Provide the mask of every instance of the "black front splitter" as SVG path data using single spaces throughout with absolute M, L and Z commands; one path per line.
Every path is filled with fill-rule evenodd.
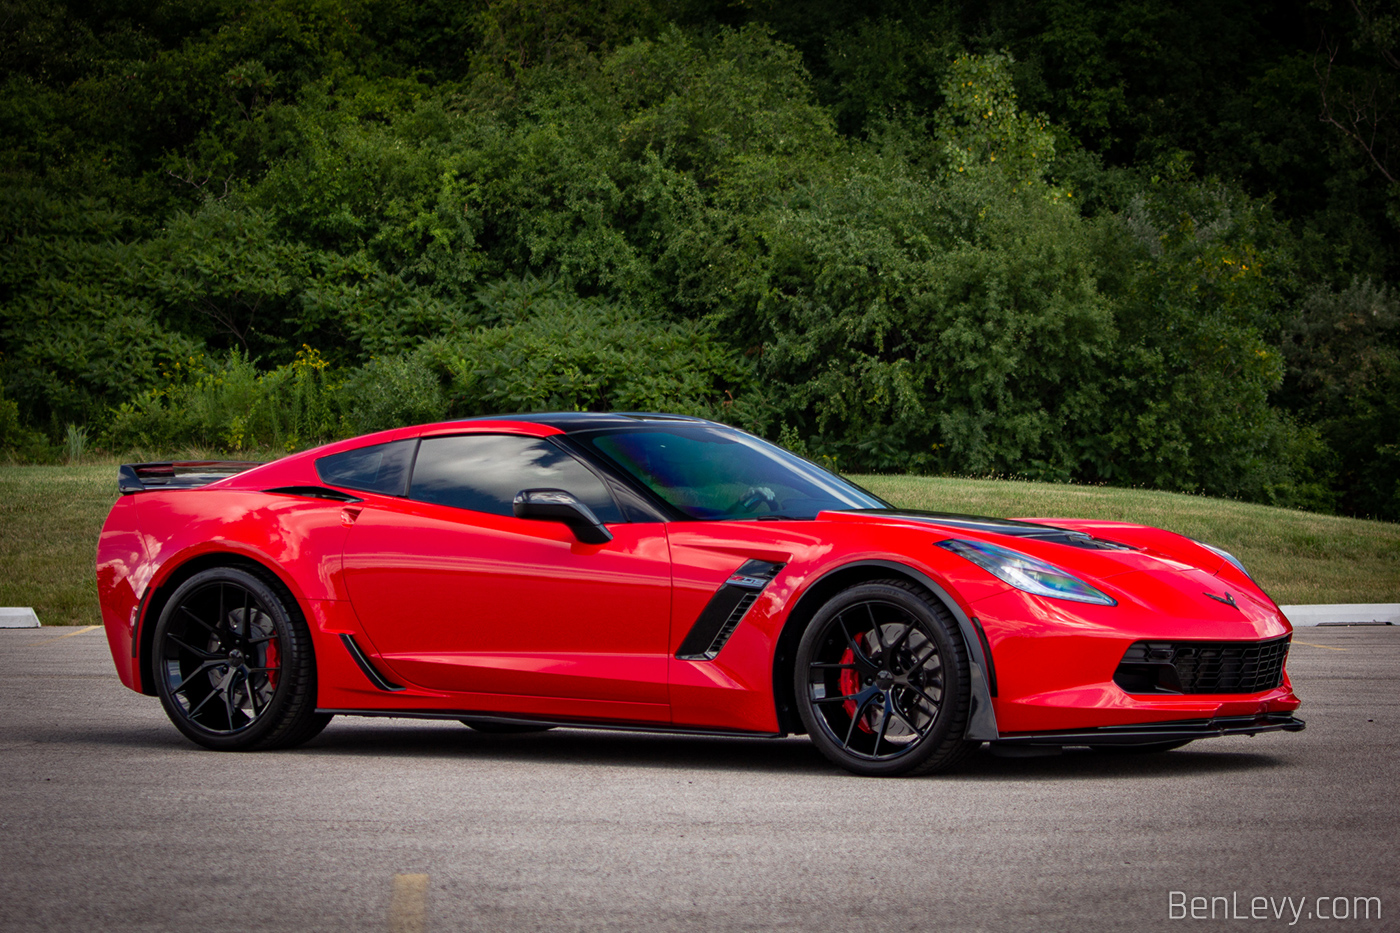
M 1297 732 L 1305 729 L 1305 722 L 1285 713 L 1252 715 L 1099 727 L 1089 729 L 1034 733 L 1017 733 L 1000 735 L 994 744 L 1002 746 L 1065 746 L 1149 745 L 1234 735 L 1249 735 L 1277 731 Z

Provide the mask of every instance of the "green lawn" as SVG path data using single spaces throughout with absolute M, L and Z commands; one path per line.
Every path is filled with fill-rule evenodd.
M 1229 501 L 1151 491 L 1007 481 L 861 475 L 855 479 L 888 500 L 905 507 L 1006 517 L 1087 517 L 1129 521 L 1160 526 L 1224 547 L 1239 556 L 1279 603 L 1400 602 L 1400 525 L 1312 514 Z M 93 563 L 95 547 L 102 522 L 116 495 L 116 462 L 76 467 L 0 467 L 0 606 L 33 606 L 44 625 L 98 624 Z
M 32 606 L 43 625 L 86 625 L 99 623 L 94 564 L 96 545 L 103 522 L 116 496 L 116 462 L 72 467 L 38 466 L 0 466 L 0 606 Z

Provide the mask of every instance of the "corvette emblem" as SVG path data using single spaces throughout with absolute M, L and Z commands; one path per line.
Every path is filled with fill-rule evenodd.
M 1228 591 L 1222 596 L 1207 592 L 1203 594 L 1214 600 L 1228 605 L 1238 610 L 1238 606 L 1233 596 Z

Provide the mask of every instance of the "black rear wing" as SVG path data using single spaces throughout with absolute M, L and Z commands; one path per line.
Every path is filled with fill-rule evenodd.
M 262 462 L 205 460 L 201 461 L 184 461 L 125 464 L 119 468 L 118 481 L 119 492 L 123 495 L 161 488 L 193 488 L 203 486 L 262 465 Z

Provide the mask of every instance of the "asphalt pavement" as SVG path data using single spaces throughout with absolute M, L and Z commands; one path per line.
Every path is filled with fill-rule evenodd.
M 1207 740 L 1164 754 L 1142 756 L 1071 752 L 1055 758 L 1009 759 L 982 753 L 957 774 L 898 780 L 855 779 L 827 764 L 806 740 L 715 739 L 568 730 L 525 736 L 484 736 L 452 723 L 340 718 L 304 749 L 258 755 L 199 751 L 168 724 L 157 700 L 128 692 L 116 679 L 101 630 L 0 630 L 0 931 L 300 931 L 420 933 L 443 931 L 1027 931 L 1166 930 L 1207 928 L 1400 930 L 1398 743 L 1400 739 L 1400 627 L 1301 629 L 1288 662 L 1309 728 L 1303 733 Z

